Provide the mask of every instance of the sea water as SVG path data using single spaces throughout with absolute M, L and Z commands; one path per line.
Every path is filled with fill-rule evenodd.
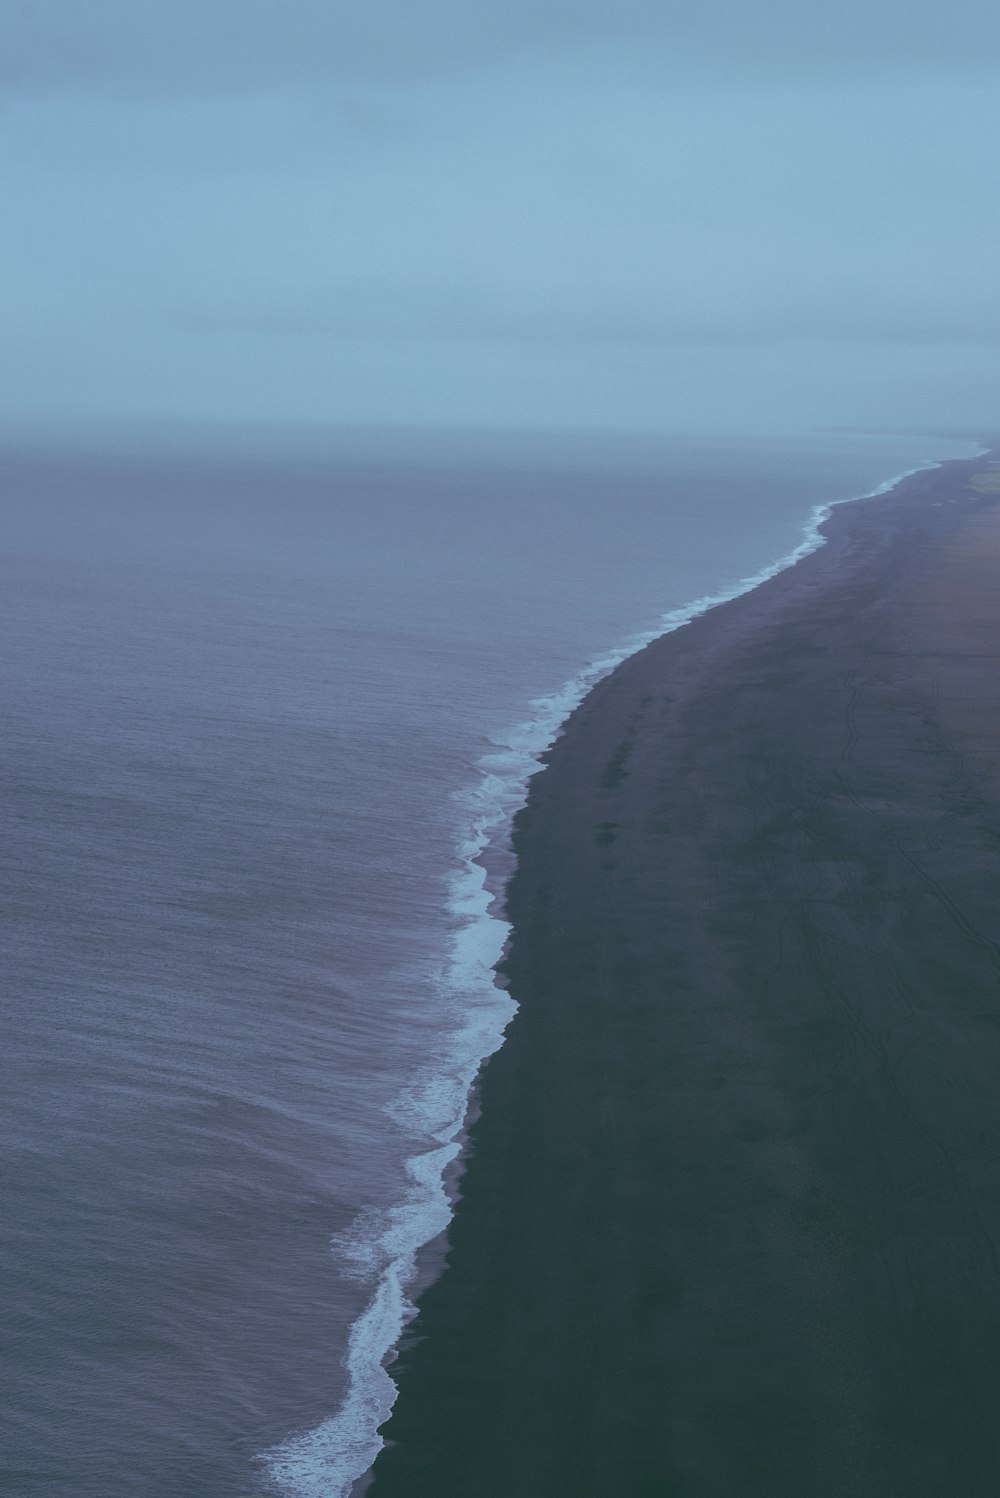
M 77 1498 L 249 1498 L 263 1493 L 339 1498 L 373 1461 L 394 1390 L 383 1365 L 407 1317 L 416 1251 L 448 1224 L 446 1176 L 455 1161 L 471 1083 L 513 1011 L 491 974 L 507 933 L 500 896 L 510 864 L 506 832 L 539 756 L 588 686 L 632 649 L 814 545 L 819 507 L 874 490 L 900 473 L 974 448 L 940 439 L 841 436 L 687 441 L 354 433 L 325 438 L 6 441 L 0 493 L 4 836 L 0 878 L 5 934 L 1 1267 L 11 1309 L 3 1346 L 6 1421 L 0 1487 L 11 1498 L 67 1493 Z

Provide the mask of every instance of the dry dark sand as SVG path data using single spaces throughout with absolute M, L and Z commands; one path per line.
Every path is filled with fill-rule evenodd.
M 396 1370 L 402 1388 L 370 1498 L 608 1498 L 615 1494 L 704 1498 L 998 1498 L 1000 1480 L 1000 496 L 967 487 L 982 461 L 918 475 L 885 498 L 838 508 L 827 527 L 830 544 L 788 572 L 640 652 L 591 693 L 560 739 L 520 821 L 509 980 L 522 1009 L 485 1075 L 446 1271 L 429 1289 Z

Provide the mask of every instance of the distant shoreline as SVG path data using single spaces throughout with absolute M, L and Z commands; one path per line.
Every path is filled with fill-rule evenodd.
M 1000 491 L 968 483 L 989 461 L 975 458 L 919 472 L 880 498 L 837 507 L 823 526 L 829 544 L 751 591 L 649 645 L 599 684 L 571 718 L 518 821 L 508 978 L 521 1010 L 484 1074 L 446 1273 L 426 1291 L 395 1371 L 401 1391 L 368 1492 L 375 1497 L 639 1494 L 779 1498 L 994 1493 L 1000 1484 L 1000 1286 L 994 1244 L 1000 1240 L 1000 778 L 993 768 L 1000 727 L 995 601 L 1000 580 Z

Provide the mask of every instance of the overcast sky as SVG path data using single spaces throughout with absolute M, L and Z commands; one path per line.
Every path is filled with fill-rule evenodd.
M 433 0 L 4 0 L 0 14 L 0 399 L 8 419 L 151 418 L 780 431 L 831 423 L 1000 427 L 1000 87 L 1000 9 L 995 0 L 837 0 Z

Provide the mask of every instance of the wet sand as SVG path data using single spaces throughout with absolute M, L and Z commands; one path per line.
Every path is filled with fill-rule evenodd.
M 419 1316 L 395 1369 L 401 1391 L 369 1498 L 929 1498 L 997 1498 L 1000 1478 L 1000 493 L 968 481 L 989 468 L 983 459 L 914 476 L 886 497 L 837 508 L 827 525 L 828 545 L 792 569 L 633 656 L 593 691 L 568 724 L 519 821 L 508 978 L 521 1010 L 485 1075 L 445 1272 L 421 1297 Z

